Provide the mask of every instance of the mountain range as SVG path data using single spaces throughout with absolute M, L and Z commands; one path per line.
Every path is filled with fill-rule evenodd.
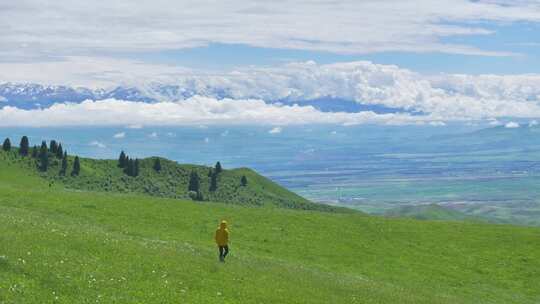
M 134 86 L 118 86 L 106 89 L 92 89 L 84 87 L 76 87 L 61 85 L 45 85 L 33 83 L 8 83 L 0 83 L 0 108 L 7 106 L 15 107 L 28 110 L 33 109 L 47 108 L 56 103 L 63 103 L 67 102 L 78 103 L 88 100 L 114 99 L 150 103 L 165 101 L 180 101 L 198 95 L 221 99 L 229 98 L 236 99 L 235 94 L 230 90 L 208 86 L 201 87 L 197 85 L 190 86 L 156 83 L 138 87 Z M 322 112 L 351 112 L 371 111 L 379 114 L 412 112 L 401 108 L 394 108 L 381 105 L 363 103 L 331 96 L 323 96 L 318 98 L 308 99 L 289 98 L 273 99 L 264 99 L 268 104 L 311 106 Z M 414 111 L 412 114 L 421 114 Z

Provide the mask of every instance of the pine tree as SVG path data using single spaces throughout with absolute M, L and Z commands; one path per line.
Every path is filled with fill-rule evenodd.
M 66 152 L 63 156 L 61 166 L 60 172 L 59 174 L 63 176 L 65 176 L 67 171 L 68 163 L 67 157 L 67 153 Z
M 123 171 L 126 175 L 130 175 L 130 161 L 131 161 L 128 155 L 127 157 L 126 155 L 124 163 Z
M 39 154 L 39 151 L 37 146 L 35 145 L 34 144 L 32 151 L 31 157 L 33 158 L 37 158 Z
M 127 164 L 126 160 L 127 158 L 126 153 L 125 155 L 124 151 L 121 151 L 118 162 L 118 167 L 123 168 L 125 168 Z
M 137 159 L 135 159 L 133 169 L 133 175 L 131 176 L 135 177 L 139 175 L 139 160 Z
M 40 170 L 44 172 L 47 171 L 49 163 L 48 150 L 47 145 L 45 141 L 43 141 L 39 152 L 39 166 Z
M 11 150 L 11 143 L 9 138 L 6 138 L 4 142 L 3 141 L 2 149 L 7 152 Z
M 215 172 L 216 174 L 220 174 L 222 171 L 222 167 L 219 161 L 218 161 L 215 166 Z
M 49 151 L 47 146 L 46 141 L 42 141 L 40 149 L 40 152 L 47 152 Z
M 27 136 L 23 136 L 21 139 L 19 151 L 20 155 L 25 156 L 27 156 L 29 152 L 29 141 Z
M 241 179 L 241 184 L 243 187 L 247 186 L 248 182 L 248 181 L 245 175 L 243 175 Z
M 213 171 L 211 167 L 208 172 L 208 176 L 207 174 L 208 177 L 212 177 L 213 173 Z
M 215 173 L 211 175 L 210 182 L 209 191 L 213 192 L 217 190 L 218 185 L 217 181 L 217 177 L 218 177 L 217 173 Z
M 125 163 L 124 168 L 123 166 L 123 171 L 126 175 L 130 175 L 129 170 L 130 160 L 128 156 L 126 156 Z
M 161 170 L 161 163 L 159 158 L 155 158 L 153 166 L 153 168 L 156 172 L 160 172 Z
M 63 148 L 61 143 L 59 143 L 57 149 L 56 153 L 56 157 L 59 159 L 62 159 L 64 154 Z
M 48 153 L 44 153 L 46 154 L 42 154 L 42 156 L 40 158 L 40 170 L 44 172 L 48 170 L 49 162 L 49 160 Z
M 134 175 L 135 167 L 135 163 L 134 159 L 130 159 L 128 165 L 128 174 L 129 176 L 133 176 Z
M 127 164 L 125 168 L 124 169 L 124 173 L 129 176 L 134 176 L 135 168 L 135 163 L 133 159 L 129 159 L 129 157 L 126 157 L 126 164 Z
M 188 191 L 192 191 L 198 193 L 200 189 L 200 180 L 198 174 L 194 171 L 192 171 L 190 175 L 189 183 L 188 187 Z
M 80 161 L 78 156 L 75 156 L 74 162 L 73 165 L 73 170 L 72 168 L 71 176 L 78 176 L 80 172 Z
M 57 140 L 51 140 L 49 146 L 49 150 L 52 154 L 56 154 L 57 153 L 58 145 L 56 141 Z

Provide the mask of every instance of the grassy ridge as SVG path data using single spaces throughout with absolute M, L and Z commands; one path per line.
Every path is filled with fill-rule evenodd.
M 69 174 L 73 161 L 73 157 L 69 157 L 69 169 L 65 176 L 60 175 L 61 160 L 50 154 L 49 157 L 50 163 L 47 172 L 39 172 L 39 175 L 53 183 L 59 183 L 68 188 L 82 190 L 128 193 L 140 193 L 153 196 L 183 199 L 189 199 L 187 188 L 190 174 L 193 170 L 199 175 L 201 182 L 201 191 L 205 200 L 251 206 L 258 206 L 269 205 L 294 209 L 352 212 L 348 209 L 313 203 L 294 193 L 280 186 L 250 169 L 244 168 L 225 170 L 218 175 L 218 187 L 216 191 L 209 191 L 210 184 L 209 167 L 176 163 L 176 162 L 160 158 L 162 170 L 157 173 L 153 168 L 155 158 L 140 159 L 140 174 L 136 177 L 131 177 L 123 173 L 123 169 L 118 167 L 116 160 L 99 160 L 87 158 L 80 158 L 81 172 L 77 177 Z M 9 152 L 0 151 L 0 161 L 15 163 L 27 170 L 33 170 L 37 174 L 37 160 L 30 157 L 20 158 L 15 149 Z M 246 175 L 248 182 L 247 186 L 241 186 L 241 177 Z
M 483 219 L 467 215 L 458 211 L 443 207 L 436 204 L 427 204 L 425 205 L 417 205 L 403 206 L 393 209 L 389 210 L 383 214 L 386 216 L 393 217 L 404 217 L 416 219 L 421 220 L 434 220 L 457 221 L 464 221 L 468 220 L 471 221 L 476 220 L 478 221 Z
M 29 170 L 21 170 L 21 163 L 0 162 L 0 267 L 0 303 L 299 303 L 538 303 L 540 297 L 540 246 L 538 239 L 540 229 L 466 222 L 422 221 L 311 211 L 297 211 L 280 208 L 250 208 L 228 204 L 184 201 L 140 195 L 68 190 L 60 183 L 52 184 Z M 226 264 L 218 263 L 212 235 L 218 221 L 223 218 L 230 220 L 232 233 L 231 254 Z

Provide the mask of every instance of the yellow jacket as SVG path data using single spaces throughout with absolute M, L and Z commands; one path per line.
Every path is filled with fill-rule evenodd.
M 226 221 L 222 221 L 220 224 L 220 227 L 216 230 L 215 235 L 215 240 L 217 245 L 220 246 L 224 246 L 228 244 L 229 238 L 229 232 L 227 228 L 227 223 Z

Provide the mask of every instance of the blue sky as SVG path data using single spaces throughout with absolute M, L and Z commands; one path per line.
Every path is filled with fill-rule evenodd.
M 0 63 L 36 63 L 50 61 L 59 61 L 70 56 L 80 56 L 142 61 L 151 64 L 166 64 L 206 70 L 224 70 L 252 65 L 257 66 L 275 66 L 288 62 L 313 60 L 321 64 L 365 60 L 383 64 L 393 64 L 419 72 L 467 73 L 472 74 L 492 73 L 503 74 L 536 73 L 540 62 L 540 2 L 536 0 L 485 0 L 357 1 L 347 0 L 334 2 L 318 1 L 284 1 L 270 2 L 236 1 L 231 4 L 203 0 L 199 1 L 157 0 L 153 2 L 120 0 L 113 2 L 100 0 L 89 3 L 79 0 L 72 1 L 62 0 L 46 2 L 35 0 L 24 0 L 2 5 L 0 12 Z
M 509 74 L 538 73 L 540 69 L 540 23 L 524 22 L 509 23 L 481 22 L 482 27 L 492 32 L 487 35 L 455 36 L 442 38 L 440 42 L 473 46 L 479 49 L 496 52 L 506 52 L 511 54 L 504 56 L 492 56 L 469 54 L 453 54 L 435 51 L 425 52 L 384 51 L 365 54 L 343 54 L 325 51 L 298 50 L 279 48 L 268 48 L 256 47 L 244 44 L 234 44 L 212 43 L 206 46 L 153 52 L 113 54 L 119 58 L 129 58 L 152 62 L 185 66 L 196 69 L 221 70 L 228 70 L 245 66 L 268 66 L 281 65 L 285 63 L 312 60 L 322 64 L 340 62 L 361 61 L 365 60 L 383 64 L 392 64 L 419 72 L 434 73 L 499 74 Z M 457 24 L 462 27 L 469 24 Z
M 242 120 L 271 122 L 282 117 L 286 118 L 282 123 L 310 122 L 357 123 L 430 123 L 441 126 L 444 121 L 484 119 L 498 124 L 497 118 L 514 117 L 525 119 L 540 117 L 540 0 L 385 0 L 297 1 L 291 0 L 271 1 L 155 0 L 151 1 L 123 0 L 58 0 L 54 1 L 20 0 L 0 4 L 0 83 L 33 83 L 78 86 L 93 88 L 136 87 L 140 92 L 160 101 L 174 101 L 194 96 L 198 97 L 171 110 L 175 114 L 166 119 L 168 104 L 154 106 L 155 117 L 147 117 L 142 106 L 139 121 L 178 123 L 199 123 L 181 115 L 185 111 L 202 112 L 209 121 L 223 121 L 225 112 L 232 122 Z M 404 109 L 426 115 L 411 117 L 372 115 L 368 113 L 352 113 L 348 116 L 320 113 L 310 108 L 289 108 L 266 104 L 281 100 L 308 101 L 321 98 L 340 99 L 370 105 Z M 100 106 L 122 117 L 125 107 L 124 101 L 110 101 L 78 105 L 73 109 L 58 107 L 48 115 L 59 115 L 64 111 L 84 111 Z M 105 117 L 103 123 L 119 120 L 115 117 Z M 231 103 L 219 102 L 223 97 L 232 98 Z M 5 119 L 16 116 L 5 110 Z M 0 94 L 0 102 L 10 102 Z M 20 111 L 20 117 L 33 114 Z M 13 88 L 5 86 L 6 94 Z

